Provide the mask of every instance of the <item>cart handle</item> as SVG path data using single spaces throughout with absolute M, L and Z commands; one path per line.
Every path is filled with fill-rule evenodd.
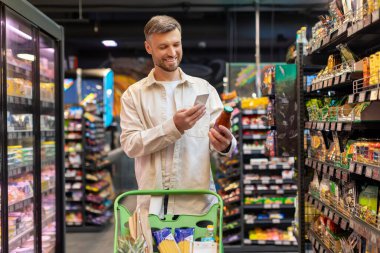
M 218 198 L 219 212 L 219 240 L 222 240 L 223 236 L 223 232 L 220 228 L 223 223 L 223 201 L 221 197 L 216 193 L 212 191 L 208 190 L 197 190 L 175 189 L 170 189 L 168 190 L 134 190 L 126 192 L 121 194 L 115 199 L 115 203 L 119 203 L 121 199 L 127 196 L 136 195 L 149 195 L 153 196 L 170 195 L 197 195 L 206 194 L 213 195 Z M 115 225 L 115 235 L 119 234 L 118 233 L 118 211 L 117 209 L 118 205 L 114 205 Z M 113 242 L 117 245 L 118 239 L 116 235 Z M 219 243 L 220 252 L 223 252 L 221 247 L 222 243 L 220 241 Z

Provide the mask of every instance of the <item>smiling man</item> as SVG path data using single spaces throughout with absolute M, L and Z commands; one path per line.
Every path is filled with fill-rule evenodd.
M 205 80 L 187 75 L 179 68 L 182 57 L 181 26 L 174 18 L 167 16 L 154 16 L 146 25 L 144 31 L 146 40 L 145 45 L 147 53 L 151 55 L 154 63 L 154 68 L 147 77 L 132 85 L 122 96 L 121 125 L 122 133 L 120 138 L 123 149 L 129 157 L 135 158 L 135 172 L 139 189 L 208 189 L 215 190 L 210 167 L 210 150 L 214 149 L 223 155 L 229 155 L 236 146 L 236 142 L 229 129 L 220 125 L 221 133 L 217 132 L 212 128 L 216 119 L 223 109 L 222 103 L 214 87 Z M 217 201 L 213 196 L 170 196 L 168 197 L 138 197 L 138 205 L 150 209 L 150 213 L 157 214 L 161 216 L 165 213 L 174 214 L 203 214 Z M 197 95 L 210 94 L 205 105 L 200 104 L 194 105 Z

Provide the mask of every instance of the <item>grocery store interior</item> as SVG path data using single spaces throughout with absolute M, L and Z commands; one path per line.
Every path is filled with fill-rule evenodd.
M 1 87 L 0 92 L 0 241 L 0 253 L 154 253 L 220 253 L 255 252 L 380 253 L 380 86 L 380 0 L 127 0 L 0 0 Z

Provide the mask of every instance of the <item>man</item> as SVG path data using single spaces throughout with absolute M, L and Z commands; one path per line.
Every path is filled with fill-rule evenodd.
M 129 157 L 135 158 L 135 172 L 139 189 L 208 189 L 215 190 L 210 168 L 210 148 L 229 156 L 237 144 L 229 129 L 221 126 L 220 133 L 212 128 L 216 119 L 223 109 L 222 103 L 215 89 L 205 80 L 187 75 L 179 68 L 182 57 L 181 26 L 175 19 L 168 16 L 155 16 L 146 25 L 144 31 L 146 40 L 145 45 L 146 50 L 152 57 L 154 64 L 154 68 L 147 77 L 129 87 L 122 97 L 121 124 L 122 133 L 120 138 L 123 149 Z M 170 198 L 152 197 L 149 205 L 149 199 L 141 197 L 137 200 L 140 206 L 150 207 L 150 212 L 162 216 L 164 212 L 172 214 L 201 214 L 207 212 L 216 199 L 212 196 L 168 196 Z M 206 105 L 194 105 L 196 95 L 210 94 Z

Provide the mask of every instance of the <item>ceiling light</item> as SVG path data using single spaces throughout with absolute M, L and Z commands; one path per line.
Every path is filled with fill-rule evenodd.
M 17 53 L 17 57 L 21 59 L 23 59 L 29 61 L 33 61 L 35 60 L 35 56 L 30 54 L 22 53 L 18 54 Z
M 104 46 L 109 47 L 116 47 L 117 45 L 117 43 L 113 40 L 103 40 L 102 42 Z
M 32 36 L 29 35 L 23 32 L 16 28 L 11 25 L 9 25 L 8 23 L 7 28 L 22 37 L 28 40 L 32 40 Z

